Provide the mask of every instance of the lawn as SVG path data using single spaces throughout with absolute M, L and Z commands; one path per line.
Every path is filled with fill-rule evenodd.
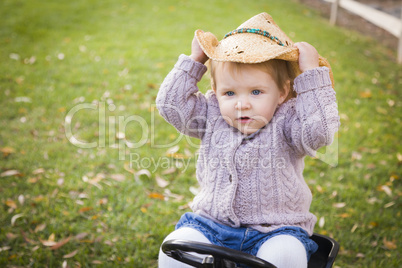
M 281 27 L 293 40 L 310 42 L 330 61 L 334 73 L 341 124 L 334 146 L 320 153 L 318 159 L 306 158 L 305 177 L 315 197 L 311 209 L 319 219 L 315 231 L 335 238 L 342 245 L 336 263 L 337 267 L 401 267 L 401 166 L 402 162 L 401 133 L 401 109 L 402 67 L 395 63 L 396 53 L 357 33 L 329 25 L 328 21 L 312 10 L 293 1 L 258 0 L 254 1 L 173 1 L 112 1 L 78 0 L 42 1 L 3 0 L 0 4 L 0 149 L 0 267 L 156 267 L 159 245 L 183 213 L 189 210 L 188 204 L 197 190 L 195 163 L 198 141 L 179 134 L 159 116 L 154 104 L 159 86 L 181 53 L 188 54 L 194 30 L 200 28 L 212 32 L 221 37 L 252 16 L 264 11 L 270 13 Z M 210 84 L 204 78 L 199 85 L 204 93 Z

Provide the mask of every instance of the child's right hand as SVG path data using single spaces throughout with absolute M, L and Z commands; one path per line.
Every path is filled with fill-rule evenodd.
M 194 35 L 193 41 L 192 39 L 191 53 L 190 58 L 191 58 L 196 61 L 201 63 L 204 64 L 208 59 L 207 55 L 204 53 L 199 44 L 198 41 Z

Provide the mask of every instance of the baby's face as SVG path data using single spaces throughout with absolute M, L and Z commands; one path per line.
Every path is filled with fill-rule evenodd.
M 252 134 L 270 122 L 278 105 L 282 103 L 287 95 L 280 90 L 270 74 L 251 65 L 244 65 L 239 71 L 234 73 L 227 71 L 223 68 L 216 70 L 215 77 L 215 90 L 221 113 L 227 123 L 236 128 L 246 135 Z

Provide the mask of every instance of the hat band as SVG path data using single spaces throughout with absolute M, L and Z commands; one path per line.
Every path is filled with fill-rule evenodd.
M 248 28 L 241 28 L 232 31 L 228 33 L 224 36 L 224 39 L 230 36 L 241 33 L 251 33 L 261 35 L 271 39 L 279 45 L 281 46 L 285 46 L 277 37 L 273 36 L 268 32 L 260 29 Z

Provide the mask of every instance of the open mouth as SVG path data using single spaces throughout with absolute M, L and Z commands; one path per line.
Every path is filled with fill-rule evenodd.
M 238 121 L 242 123 L 247 123 L 253 120 L 252 119 L 252 118 L 245 116 L 241 117 L 240 118 L 239 116 Z

